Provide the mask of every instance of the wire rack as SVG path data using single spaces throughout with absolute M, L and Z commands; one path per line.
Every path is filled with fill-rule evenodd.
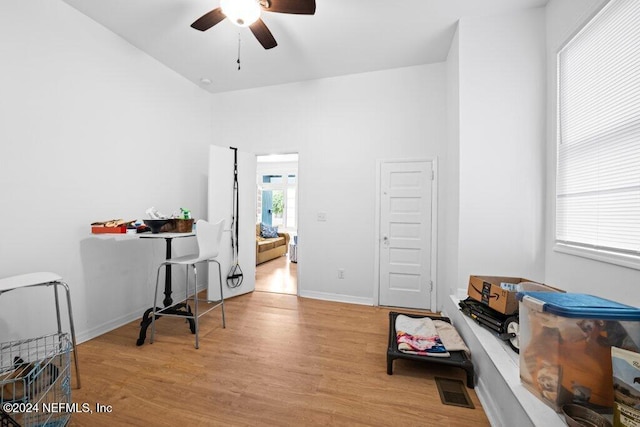
M 11 426 L 21 426 L 25 427 L 38 426 L 54 427 L 67 425 L 74 408 L 71 402 L 70 363 L 70 354 L 72 347 L 68 333 L 58 333 L 25 340 L 13 341 L 0 344 L 0 400 L 1 404 L 0 427 Z

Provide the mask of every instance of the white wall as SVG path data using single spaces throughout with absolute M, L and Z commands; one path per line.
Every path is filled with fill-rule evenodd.
M 91 221 L 115 218 L 133 219 L 143 217 L 145 209 L 152 206 L 169 213 L 180 207 L 189 207 L 196 217 L 206 217 L 208 145 L 212 142 L 210 99 L 208 94 L 59 0 L 3 0 L 0 4 L 0 174 L 0 223 L 3 227 L 0 243 L 0 277 L 36 271 L 53 271 L 64 277 L 71 287 L 77 331 L 83 341 L 125 321 L 138 318 L 151 303 L 155 267 L 164 256 L 164 242 L 114 241 L 89 238 Z M 53 331 L 52 317 L 53 297 L 50 289 L 19 294 L 12 292 L 0 296 L 0 339 L 34 336 Z M 177 252 L 195 249 L 194 243 L 176 244 Z
M 452 278 L 451 291 L 464 299 L 470 274 L 520 276 L 544 282 L 545 101 L 546 97 L 545 62 L 544 9 L 532 9 L 503 15 L 461 19 L 447 59 L 449 141 L 453 152 L 457 145 L 458 153 L 449 157 L 453 163 L 458 158 L 458 203 L 450 201 L 449 214 L 458 214 L 457 231 L 453 225 L 450 233 L 458 239 L 447 253 L 448 276 Z M 478 394 L 493 425 L 504 425 L 509 420 L 517 420 L 517 425 L 534 425 L 523 410 L 523 406 L 507 387 L 512 377 L 503 378 L 495 366 L 510 366 L 511 360 L 499 344 L 493 362 L 488 356 L 484 344 L 461 316 L 456 303 L 445 301 L 445 310 L 452 318 L 477 359 Z M 495 364 L 497 359 L 507 363 Z
M 459 231 L 458 288 L 466 289 L 469 275 L 478 274 L 524 277 L 533 280 L 544 280 L 544 235 L 545 143 L 545 70 L 544 9 L 530 9 L 521 12 L 487 17 L 462 18 L 459 23 L 459 210 Z
M 299 238 L 298 263 L 300 295 L 368 304 L 373 302 L 375 245 L 376 231 L 374 226 L 376 159 L 443 157 L 446 151 L 445 64 L 434 64 L 292 84 L 214 95 L 214 126 L 224 143 L 261 154 L 299 152 Z M 317 222 L 317 212 L 327 212 L 327 222 Z M 336 273 L 339 268 L 345 269 L 345 279 L 339 280 Z M 441 188 L 446 188 L 446 179 L 440 179 Z
M 441 202 L 440 206 L 439 219 L 442 231 L 439 236 L 442 256 L 440 275 L 442 280 L 443 295 L 455 295 L 458 285 L 459 218 L 460 192 L 460 94 L 459 87 L 460 83 L 459 60 L 459 27 L 457 27 L 453 38 L 446 62 L 447 114 L 447 130 L 448 142 L 446 146 L 447 154 L 446 158 L 447 162 L 443 169 L 448 183 L 446 190 L 439 193 Z
M 637 287 L 640 282 L 640 271 L 607 263 L 556 252 L 554 251 L 555 229 L 555 178 L 556 156 L 556 112 L 555 93 L 557 85 L 555 63 L 558 50 L 578 28 L 582 26 L 604 2 L 603 0 L 594 0 L 579 2 L 568 0 L 551 0 L 546 9 L 547 25 L 547 77 L 549 82 L 547 92 L 548 101 L 547 106 L 547 169 L 548 173 L 547 192 L 546 263 L 546 282 L 572 292 L 579 292 L 592 294 L 635 306 L 640 306 L 640 292 Z

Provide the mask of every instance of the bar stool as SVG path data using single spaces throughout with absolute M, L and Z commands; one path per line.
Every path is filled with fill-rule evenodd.
M 73 348 L 77 388 L 79 389 L 81 385 L 79 372 L 79 368 L 76 343 L 75 330 L 72 313 L 70 291 L 68 285 L 64 282 L 60 276 L 49 272 L 39 272 L 7 277 L 0 280 L 0 296 L 4 293 L 18 289 L 23 288 L 45 286 L 53 286 L 55 298 L 56 313 L 58 328 L 58 333 L 62 334 L 62 329 L 58 291 L 58 286 L 62 286 L 66 292 L 67 303 L 71 336 Z
M 149 343 L 154 343 L 156 317 L 168 316 L 185 318 L 193 321 L 194 326 L 192 331 L 195 335 L 195 348 L 199 349 L 199 327 L 198 318 L 221 305 L 223 329 L 226 327 L 225 320 L 224 301 L 220 263 L 215 259 L 218 255 L 224 220 L 220 220 L 218 223 L 212 224 L 204 220 L 197 220 L 196 225 L 196 236 L 199 252 L 195 254 L 169 259 L 158 266 L 152 313 L 151 317 L 152 321 L 152 329 Z M 157 308 L 157 301 L 160 273 L 162 268 L 170 265 L 184 265 L 186 270 L 185 299 L 169 307 Z M 216 263 L 218 268 L 220 291 L 220 301 L 215 301 L 199 298 L 197 294 L 197 273 L 196 264 L 201 262 Z M 193 296 L 194 313 L 192 314 L 187 304 L 187 311 L 176 313 L 173 307 L 187 302 Z M 194 271 L 194 284 L 192 296 L 189 294 L 189 265 Z M 199 314 L 198 301 L 216 304 Z

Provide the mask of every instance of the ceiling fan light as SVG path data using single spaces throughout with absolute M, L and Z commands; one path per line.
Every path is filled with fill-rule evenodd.
M 235 24 L 242 27 L 248 26 L 255 22 L 260 16 L 260 6 L 256 0 L 221 0 L 220 5 L 221 9 L 228 19 Z

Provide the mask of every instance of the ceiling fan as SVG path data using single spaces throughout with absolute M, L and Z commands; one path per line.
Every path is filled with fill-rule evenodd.
M 204 15 L 191 24 L 192 28 L 202 31 L 205 31 L 214 26 L 226 18 L 228 18 L 235 24 L 242 27 L 248 26 L 256 38 L 265 49 L 270 49 L 278 45 L 270 30 L 260 18 L 261 11 L 293 14 L 314 15 L 316 7 L 315 0 L 221 0 L 220 7 L 214 9 Z

